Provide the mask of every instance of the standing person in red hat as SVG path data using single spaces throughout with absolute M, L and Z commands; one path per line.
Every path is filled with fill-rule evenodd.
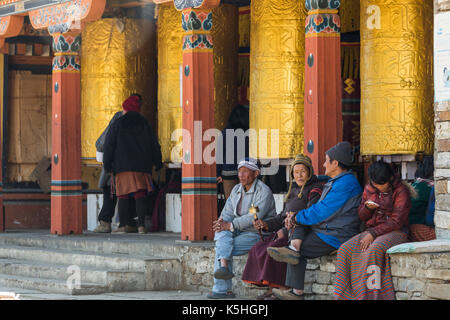
M 147 203 L 146 195 L 154 190 L 152 183 L 151 175 L 153 166 L 159 171 L 162 167 L 162 157 L 159 143 L 152 129 L 145 118 L 139 113 L 142 103 L 142 97 L 138 94 L 133 94 L 123 102 L 123 107 L 124 115 L 115 121 L 111 127 L 106 137 L 105 142 L 103 159 L 105 171 L 115 174 L 115 192 L 118 199 L 119 219 L 122 226 L 114 231 L 119 233 L 130 232 L 136 232 L 132 222 L 132 218 L 129 214 L 130 197 L 134 197 L 136 201 L 136 210 L 138 218 L 138 233 L 145 233 L 145 216 L 149 209 Z

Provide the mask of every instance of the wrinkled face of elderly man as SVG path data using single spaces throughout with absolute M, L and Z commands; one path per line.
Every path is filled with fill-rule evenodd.
M 238 173 L 238 177 L 240 182 L 244 187 L 246 191 L 249 189 L 259 174 L 259 171 L 254 170 L 256 171 L 250 169 L 246 167 L 240 167 Z

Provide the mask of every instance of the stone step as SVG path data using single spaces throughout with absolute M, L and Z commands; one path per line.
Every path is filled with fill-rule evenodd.
M 57 249 L 49 249 L 29 247 L 5 245 L 0 247 L 0 258 L 9 258 L 23 260 L 28 260 L 46 262 L 50 261 L 55 264 L 74 265 L 81 267 L 85 266 L 90 267 L 118 270 L 123 271 L 123 270 L 141 272 L 145 271 L 147 263 L 154 261 L 173 260 L 178 259 L 168 257 L 164 258 L 158 257 L 138 256 L 123 254 L 101 254 L 89 252 Z
M 179 235 L 170 233 L 154 233 L 142 235 L 136 234 L 123 234 L 119 235 L 111 234 L 97 234 L 90 232 L 86 232 L 82 235 L 70 236 L 64 236 L 64 237 L 47 234 L 29 232 L 31 233 L 0 233 L 0 246 L 8 245 L 15 246 L 33 247 L 49 249 L 55 249 L 72 250 L 110 254 L 116 253 L 125 254 L 151 256 L 170 257 L 182 257 L 184 244 L 179 242 Z M 212 247 L 213 249 L 214 245 L 212 241 L 210 244 L 201 244 Z
M 37 278 L 31 277 L 26 277 L 10 275 L 0 274 L 0 286 L 20 288 L 37 290 L 48 293 L 57 293 L 73 295 L 90 295 L 99 294 L 103 293 L 108 292 L 108 288 L 102 285 L 82 282 L 79 286 L 72 288 L 68 286 L 66 280 L 44 279 Z
M 68 265 L 58 264 L 53 264 L 37 261 L 10 259 L 0 259 L 0 270 L 1 274 L 25 277 L 36 277 L 42 279 L 51 279 L 66 280 L 78 270 L 81 282 L 93 283 L 106 286 L 110 292 L 131 291 L 138 291 L 145 290 L 146 285 L 145 272 L 122 271 L 116 270 L 107 270 L 89 267 L 74 268 Z

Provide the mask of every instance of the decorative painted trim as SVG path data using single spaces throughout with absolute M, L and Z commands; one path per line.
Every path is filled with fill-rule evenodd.
M 17 36 L 20 32 L 23 26 L 24 17 L 22 16 L 8 16 L 6 17 L 1 17 L 0 20 L 0 37 L 6 38 L 11 37 Z
M 335 14 L 315 14 L 313 15 L 308 15 L 305 22 L 305 31 L 306 35 L 311 34 L 319 34 L 321 33 L 326 34 L 330 34 L 335 33 L 339 34 L 341 25 L 339 16 Z
M 216 7 L 220 4 L 221 0 L 173 0 L 175 8 L 180 11 L 185 9 L 192 8 L 201 8 L 199 7 L 206 8 L 212 8 Z
M 339 38 L 340 36 L 340 34 L 338 33 L 314 33 L 310 34 L 306 34 L 305 37 L 306 38 Z
M 81 180 L 52 180 L 51 182 L 51 186 L 81 186 L 82 182 Z
M 30 11 L 29 15 L 32 26 L 36 29 L 43 29 L 47 28 L 51 34 L 56 33 L 64 33 L 71 29 L 81 30 L 82 22 L 100 19 L 106 5 L 106 0 L 73 0 L 71 1 L 63 1 L 65 2 L 48 7 Z
M 217 190 L 216 188 L 212 189 L 213 188 L 207 189 L 208 188 L 203 189 L 199 188 L 194 188 L 190 189 L 182 189 L 182 195 L 212 195 L 216 196 L 217 194 Z
M 178 10 L 182 10 L 187 8 L 191 8 L 200 7 L 203 3 L 204 0 L 174 0 L 174 4 L 175 6 Z
M 320 9 L 316 10 L 313 10 L 308 12 L 309 15 L 318 14 L 338 14 L 338 10 L 328 9 Z
M 340 0 L 305 0 L 305 5 L 308 11 L 322 9 L 338 9 L 340 6 Z
M 212 36 L 210 35 L 198 34 L 200 35 L 196 35 L 186 36 L 184 37 L 183 50 L 183 51 L 200 50 L 213 50 L 213 43 Z
M 71 0 L 9 0 L 7 1 L 0 1 L 0 17 L 12 16 L 15 15 L 22 14 L 26 12 L 43 8 L 60 4 Z
M 193 50 L 212 51 L 213 47 L 213 39 L 211 33 L 212 28 L 213 24 L 212 12 L 192 9 L 187 9 L 182 11 L 182 26 L 185 32 L 185 35 L 183 39 L 183 52 L 193 52 Z
M 207 12 L 199 10 L 187 9 L 188 10 L 183 10 L 182 15 L 182 27 L 184 31 L 206 31 L 211 32 L 213 23 L 213 17 L 211 11 Z
M 217 182 L 217 178 L 215 177 L 186 177 L 182 178 L 182 183 L 213 183 L 215 184 Z
M 57 33 L 59 34 L 53 34 L 53 41 L 52 46 L 55 53 L 68 54 L 77 54 L 81 47 L 81 34 L 73 35 L 67 34 L 63 34 Z
M 82 196 L 82 191 L 73 191 L 70 190 L 66 191 L 51 191 L 51 197 L 67 197 L 78 196 Z

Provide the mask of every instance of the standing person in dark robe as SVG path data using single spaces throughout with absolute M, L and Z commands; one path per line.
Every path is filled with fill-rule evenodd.
M 145 217 L 149 210 L 148 203 L 146 198 L 148 194 L 154 190 L 151 177 L 153 166 L 159 171 L 162 167 L 162 159 L 160 147 L 156 136 L 147 121 L 140 113 L 142 101 L 141 95 L 133 94 L 123 102 L 123 106 L 124 114 L 113 123 L 106 136 L 104 150 L 104 170 L 115 174 L 115 181 L 114 189 L 118 199 L 119 218 L 121 227 L 112 232 L 119 233 L 127 233 L 138 232 L 142 234 L 146 233 L 145 226 Z M 129 215 L 130 197 L 135 198 L 138 221 L 138 226 L 137 230 L 132 226 L 134 218 Z
M 275 217 L 265 221 L 258 220 L 254 221 L 254 225 L 255 229 L 261 229 L 274 233 L 270 236 L 255 244 L 249 252 L 248 259 L 241 279 L 245 282 L 269 288 L 265 293 L 257 297 L 258 300 L 272 300 L 277 299 L 272 293 L 272 288 L 284 288 L 286 273 L 286 263 L 278 262 L 271 258 L 267 252 L 267 247 L 283 247 L 289 245 L 289 237 L 292 241 L 296 241 L 292 232 L 294 228 L 289 222 L 292 220 L 285 218 L 291 213 L 300 211 L 307 208 L 318 201 L 322 193 L 322 186 L 314 174 L 314 170 L 310 158 L 302 154 L 298 154 L 291 165 L 290 180 L 290 185 L 289 190 L 285 198 L 285 203 L 284 210 Z

